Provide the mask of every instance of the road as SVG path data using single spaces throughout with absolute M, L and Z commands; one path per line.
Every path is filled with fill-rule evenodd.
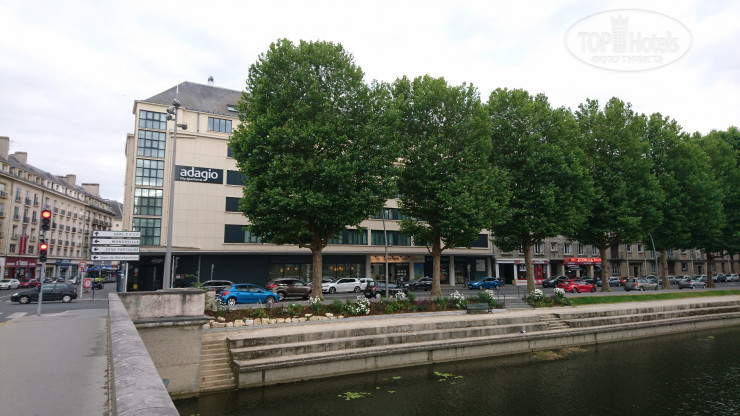
M 82 293 L 82 298 L 69 303 L 55 302 L 43 302 L 41 312 L 43 314 L 57 314 L 62 312 L 89 309 L 108 309 L 108 303 L 107 301 L 109 292 L 115 290 L 115 283 L 109 283 L 104 285 L 104 289 L 93 292 L 91 289 L 89 293 Z M 0 325 L 5 322 L 12 320 L 36 315 L 38 306 L 36 302 L 24 305 L 9 302 L 12 294 L 25 289 L 18 288 L 18 289 L 0 291 Z

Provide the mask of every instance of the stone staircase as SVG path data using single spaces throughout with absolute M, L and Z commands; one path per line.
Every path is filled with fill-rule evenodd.
M 550 330 L 558 330 L 565 329 L 569 328 L 568 324 L 562 321 L 556 314 L 551 313 L 549 314 L 544 314 L 540 315 L 540 321 L 548 324 Z
M 213 338 L 204 337 L 202 341 L 201 357 L 200 380 L 200 392 L 217 391 L 221 391 L 236 388 L 237 384 L 231 364 L 232 362 L 227 340 L 223 337 Z

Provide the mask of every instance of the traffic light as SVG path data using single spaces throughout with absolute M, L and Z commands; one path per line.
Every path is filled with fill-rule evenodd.
M 41 230 L 46 231 L 50 230 L 51 216 L 52 216 L 51 211 L 47 210 L 43 210 L 41 214 Z
M 39 261 L 44 264 L 47 260 L 47 256 L 48 244 L 42 239 L 39 244 Z

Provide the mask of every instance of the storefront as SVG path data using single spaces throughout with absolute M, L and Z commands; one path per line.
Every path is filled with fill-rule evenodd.
M 601 273 L 601 259 L 599 258 L 566 257 L 563 259 L 564 273 L 565 275 L 572 278 L 583 277 L 587 276 L 592 278 Z
M 22 280 L 37 278 L 37 258 L 11 257 L 6 257 L 5 278 Z

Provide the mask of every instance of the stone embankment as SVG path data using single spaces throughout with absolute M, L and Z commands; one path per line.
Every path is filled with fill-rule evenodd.
M 510 312 L 505 310 L 483 315 L 467 315 L 461 312 L 419 314 L 316 320 L 270 325 L 203 329 L 203 358 L 209 347 L 212 359 L 201 367 L 201 392 L 268 385 L 408 366 L 496 356 L 609 342 L 720 327 L 740 325 L 740 296 L 717 297 L 559 308 L 548 308 Z

